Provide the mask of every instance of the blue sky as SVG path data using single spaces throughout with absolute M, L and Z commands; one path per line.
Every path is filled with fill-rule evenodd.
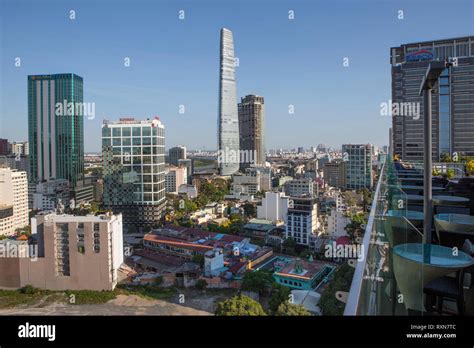
M 470 0 L 429 1 L 351 0 L 318 1 L 314 0 L 191 0 L 187 1 L 117 0 L 76 1 L 0 0 L 1 39 L 0 54 L 0 136 L 14 141 L 27 140 L 27 75 L 72 72 L 84 77 L 84 101 L 96 103 L 96 119 L 85 119 L 85 151 L 98 151 L 100 147 L 100 129 L 103 118 L 113 120 L 124 116 L 142 118 L 159 116 L 166 126 L 166 147 L 184 143 L 189 148 L 216 149 L 219 58 L 219 29 L 224 26 L 233 31 L 236 55 L 240 62 L 237 72 L 237 98 L 253 93 L 265 96 L 266 107 L 266 148 L 308 147 L 322 142 L 338 148 L 343 143 L 369 142 L 380 145 L 387 144 L 390 119 L 380 115 L 380 104 L 390 98 L 390 78 L 389 47 L 411 42 L 470 35 L 474 33 L 474 2 Z M 76 20 L 69 20 L 69 10 L 76 11 Z M 288 10 L 294 10 L 295 20 L 288 20 Z M 124 57 L 130 57 L 131 67 L 124 67 Z M 178 18 L 179 10 L 185 10 L 185 21 Z M 21 67 L 15 67 L 15 57 L 21 57 Z M 349 67 L 343 67 L 343 57 L 349 57 Z M 290 103 L 295 109 L 293 116 L 287 112 Z M 185 105 L 185 114 L 179 114 L 179 105 Z M 404 20 L 398 19 L 398 10 L 403 10 Z

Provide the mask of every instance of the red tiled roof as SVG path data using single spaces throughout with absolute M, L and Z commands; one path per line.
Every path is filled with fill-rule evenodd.
M 249 262 L 245 261 L 240 261 L 238 262 L 237 262 L 230 267 L 229 267 L 228 271 L 235 275 L 237 273 Z
M 165 264 L 166 265 L 176 266 L 180 266 L 186 262 L 185 260 L 178 257 L 166 255 L 160 253 L 156 253 L 151 251 L 145 250 L 134 251 L 134 255 L 140 256 L 150 260 Z
M 342 236 L 336 239 L 336 245 L 345 245 L 350 244 L 350 238 L 346 236 Z
M 310 279 L 314 277 L 324 266 L 324 264 L 320 262 L 316 261 L 311 262 L 311 263 L 304 260 L 298 260 L 302 264 L 302 268 L 308 272 L 301 274 L 291 273 L 295 267 L 297 260 L 294 260 L 287 265 L 277 273 L 284 276 L 288 277 L 301 278 Z
M 172 245 L 175 246 L 196 251 L 205 252 L 205 251 L 213 249 L 213 247 L 208 245 L 205 245 L 194 243 L 185 242 L 181 240 L 177 240 L 169 237 L 151 234 L 149 234 L 144 236 L 144 240 L 155 243 Z

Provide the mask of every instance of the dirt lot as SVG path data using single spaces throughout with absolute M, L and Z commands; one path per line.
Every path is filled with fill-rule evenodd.
M 133 295 L 118 295 L 116 299 L 110 301 L 104 304 L 88 305 L 72 305 L 61 302 L 55 302 L 44 306 L 42 303 L 26 307 L 23 306 L 10 309 L 4 309 L 0 310 L 0 315 L 211 315 L 211 313 L 160 300 L 153 300 L 145 299 L 139 296 Z
M 234 295 L 236 290 L 206 290 L 184 289 L 178 290 L 177 294 L 168 300 L 150 299 L 135 295 L 119 295 L 114 299 L 106 303 L 90 305 L 72 305 L 52 297 L 46 297 L 32 305 L 23 305 L 5 309 L 0 309 L 0 315 L 193 315 L 213 315 L 218 302 Z

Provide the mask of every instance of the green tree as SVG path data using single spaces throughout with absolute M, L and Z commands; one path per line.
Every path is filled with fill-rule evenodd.
M 322 294 L 318 305 L 321 310 L 323 315 L 342 315 L 344 311 L 345 304 L 341 302 L 334 296 L 337 291 L 344 291 L 348 292 L 351 284 L 354 272 L 354 268 L 345 263 L 338 268 L 333 278 Z
M 471 161 L 468 161 L 466 165 L 466 169 L 467 173 L 472 174 L 474 174 L 474 160 L 469 160 Z
M 279 307 L 282 303 L 287 302 L 289 301 L 289 297 L 291 292 L 290 288 L 281 285 L 276 283 L 275 282 L 272 289 L 272 293 L 268 303 L 269 307 L 271 313 L 276 313 Z
M 285 240 L 282 245 L 283 247 L 284 252 L 289 255 L 295 255 L 296 253 L 295 249 L 296 247 L 296 241 L 292 238 L 291 237 L 286 239 Z
M 204 279 L 200 279 L 196 282 L 195 286 L 197 289 L 202 290 L 206 288 L 208 284 L 206 280 Z
M 368 206 L 370 206 L 372 199 L 372 194 L 370 190 L 366 188 L 363 188 L 359 190 L 358 193 L 362 195 L 362 199 L 363 209 L 365 211 L 367 211 Z
M 362 232 L 362 225 L 364 225 L 367 223 L 366 214 L 364 213 L 357 213 L 359 214 L 352 215 L 351 218 L 351 222 L 346 225 L 345 228 L 346 231 L 353 240 L 359 234 Z
M 247 203 L 243 206 L 244 212 L 244 213 L 248 218 L 252 218 L 256 217 L 257 213 L 257 210 L 255 205 L 251 203 Z
M 197 254 L 193 256 L 192 261 L 193 262 L 199 264 L 202 268 L 204 265 L 204 256 L 201 254 Z
M 278 316 L 311 316 L 311 314 L 309 311 L 305 309 L 303 305 L 298 305 L 287 302 L 283 302 L 278 308 L 276 312 L 277 317 Z
M 248 272 L 244 275 L 241 288 L 243 290 L 257 292 L 261 294 L 271 287 L 274 281 L 271 272 L 263 270 L 258 270 L 253 272 Z
M 443 153 L 441 156 L 441 162 L 448 163 L 452 162 L 452 157 L 448 154 L 450 153 Z
M 216 310 L 215 314 L 219 316 L 266 316 L 261 304 L 250 298 L 242 295 L 238 295 L 219 303 Z

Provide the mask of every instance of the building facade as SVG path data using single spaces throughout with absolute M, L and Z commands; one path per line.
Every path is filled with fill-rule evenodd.
M 293 197 L 307 195 L 314 195 L 314 185 L 313 181 L 309 178 L 303 178 L 299 179 L 296 179 L 289 181 L 285 183 L 285 191 L 286 195 Z
M 236 92 L 235 62 L 233 36 L 232 32 L 226 28 L 222 28 L 220 42 L 220 68 L 219 91 L 218 128 L 218 165 L 220 175 L 227 176 L 234 174 L 239 170 L 240 155 L 239 146 L 239 127 Z
M 116 122 L 105 121 L 102 128 L 103 164 L 103 178 L 104 184 L 103 205 L 118 213 L 123 213 L 124 224 L 141 225 L 152 224 L 161 218 L 165 203 L 165 165 L 164 160 L 165 152 L 164 148 L 165 142 L 164 126 L 158 118 L 142 121 L 131 118 L 123 118 Z
M 323 168 L 323 174 L 324 180 L 326 184 L 333 187 L 342 188 L 346 188 L 346 162 L 339 160 L 335 160 L 331 162 L 324 163 Z
M 346 163 L 346 188 L 351 189 L 372 188 L 373 184 L 372 165 L 372 146 L 369 144 L 346 144 L 342 146 L 343 158 Z
M 186 160 L 187 158 L 187 150 L 185 146 L 177 146 L 169 149 L 169 162 L 171 165 L 178 166 L 180 165 L 179 161 L 182 160 Z
M 24 171 L 19 171 L 6 167 L 0 167 L 0 204 L 7 207 L 11 207 L 13 215 L 4 213 L 6 219 L 3 223 L 4 227 L 1 233 L 7 235 L 13 235 L 16 229 L 26 227 L 29 223 L 28 194 L 28 188 L 27 173 Z
M 28 141 L 25 141 L 21 142 L 15 142 L 11 144 L 11 150 L 12 154 L 19 156 L 23 155 L 24 156 L 28 156 L 29 154 L 29 145 Z
M 315 199 L 311 197 L 291 197 L 289 206 L 285 221 L 286 228 L 285 235 L 286 238 L 293 238 L 297 244 L 310 246 L 310 236 L 315 235 L 319 225 L 317 215 L 317 204 Z
M 59 215 L 53 213 L 44 215 L 38 215 L 32 218 L 32 231 L 37 244 L 31 244 L 29 249 L 34 255 L 20 255 L 0 259 L 0 286 L 19 288 L 28 285 L 39 288 L 54 290 L 113 290 L 118 281 L 118 271 L 124 260 L 122 225 L 121 215 L 102 215 L 98 216 L 90 215 L 85 216 Z
M 259 166 L 263 166 L 266 160 L 265 153 L 265 140 L 264 136 L 265 114 L 264 99 L 262 96 L 252 95 L 248 95 L 242 99 L 238 106 L 239 133 L 240 137 L 240 149 L 246 156 L 246 160 L 240 162 L 240 168 L 242 171 L 253 165 Z
M 56 210 L 60 202 L 65 206 L 69 206 L 70 196 L 70 187 L 69 182 L 65 179 L 55 179 L 47 181 L 41 182 L 36 185 L 35 193 L 33 193 L 33 209 L 41 211 L 46 210 Z
M 171 166 L 165 169 L 165 183 L 166 193 L 177 193 L 180 186 L 187 183 L 187 167 L 179 167 Z
M 67 179 L 73 186 L 82 178 L 84 170 L 84 142 L 83 119 L 84 114 L 83 97 L 83 78 L 74 74 L 55 74 L 51 75 L 28 75 L 28 122 L 30 153 L 30 175 L 29 180 L 35 182 L 52 179 Z M 61 104 L 61 108 L 56 106 Z
M 9 154 L 10 154 L 9 145 L 9 144 L 7 139 L 0 138 L 0 156 L 5 156 Z
M 257 216 L 259 219 L 263 219 L 271 221 L 275 223 L 279 221 L 284 221 L 286 215 L 288 211 L 289 203 L 290 198 L 282 192 L 266 192 L 261 204 L 262 205 L 257 206 Z
M 433 161 L 442 161 L 445 155 L 453 156 L 454 153 L 470 156 L 474 154 L 474 36 L 449 39 L 412 43 L 391 48 L 392 82 L 392 150 L 394 155 L 399 155 L 403 160 L 412 161 L 418 161 L 423 160 L 424 147 L 423 132 L 423 100 L 419 93 L 420 85 L 430 62 L 434 60 L 444 60 L 456 58 L 457 65 L 446 68 L 442 73 L 432 93 L 432 123 Z

